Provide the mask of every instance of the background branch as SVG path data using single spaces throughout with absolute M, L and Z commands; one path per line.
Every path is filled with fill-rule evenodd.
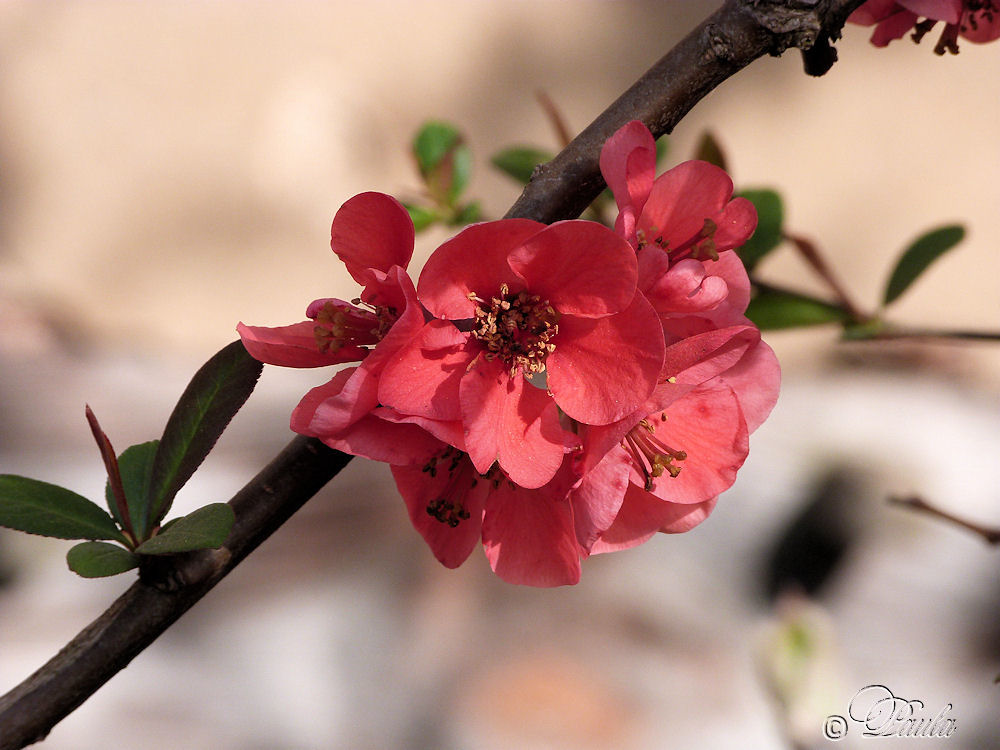
M 140 580 L 43 667 L 0 699 L 0 750 L 13 750 L 43 739 L 55 724 L 75 709 L 152 642 L 344 467 L 351 457 L 331 450 L 315 439 L 297 437 L 231 500 L 237 519 L 225 548 L 148 561 L 140 570 Z M 541 167 L 507 215 L 549 222 L 578 216 L 605 186 L 597 164 L 603 142 L 624 123 L 636 118 L 644 122 L 656 137 L 671 131 L 683 116 L 713 88 L 763 54 L 777 55 L 792 46 L 803 49 L 810 74 L 823 73 L 836 56 L 827 42 L 838 38 L 847 15 L 864 0 L 729 0 L 674 48 L 549 163 Z

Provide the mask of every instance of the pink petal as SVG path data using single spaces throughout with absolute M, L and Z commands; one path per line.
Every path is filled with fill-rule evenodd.
M 560 321 L 555 350 L 547 358 L 548 386 L 560 408 L 573 419 L 589 424 L 609 424 L 635 411 L 652 392 L 662 365 L 664 347 L 662 329 L 653 309 L 641 294 L 636 294 L 631 305 L 621 313 L 594 320 L 565 315 Z
M 639 221 L 639 226 L 643 231 L 647 243 L 666 245 L 668 250 L 679 248 L 698 234 L 703 228 L 705 219 L 713 217 L 725 208 L 732 195 L 733 184 L 728 174 L 720 168 L 706 162 L 694 160 L 680 164 L 664 173 L 656 179 Z M 661 237 L 662 243 L 656 242 Z
M 524 285 L 511 270 L 507 262 L 508 253 L 530 237 L 546 228 L 544 224 L 524 219 L 508 219 L 471 225 L 436 249 L 427 261 L 418 280 L 418 297 L 434 317 L 458 320 L 473 317 L 477 306 L 468 296 L 473 294 L 487 301 L 498 294 L 502 283 L 507 283 L 512 291 L 520 291 Z
M 558 470 L 563 458 L 563 439 L 556 406 L 546 392 L 527 383 L 519 373 L 512 378 L 499 360 L 478 362 L 462 380 L 460 391 L 462 418 L 466 428 L 466 448 L 479 473 L 486 473 L 496 461 L 512 481 L 523 487 L 536 488 L 548 483 Z
M 489 497 L 483 525 L 483 542 L 486 555 L 494 572 L 508 583 L 547 587 L 578 583 L 580 576 L 580 561 L 571 506 L 565 498 L 547 493 L 544 489 L 528 490 L 501 482 Z
M 731 325 L 744 321 L 743 315 L 749 303 L 750 297 L 750 284 L 744 264 L 736 252 L 726 251 L 720 253 L 718 261 L 707 260 L 702 261 L 707 277 L 720 279 L 725 282 L 728 293 L 720 305 L 707 313 L 699 313 L 721 326 Z
M 322 438 L 338 434 L 370 412 L 377 406 L 378 379 L 363 367 L 351 367 L 339 372 L 326 384 L 311 389 L 294 409 L 291 418 L 291 429 L 297 433 Z
M 592 554 L 612 552 L 630 548 L 642 544 L 659 531 L 670 533 L 680 533 L 689 530 L 707 518 L 716 505 L 717 497 L 701 503 L 687 505 L 662 501 L 634 485 L 629 485 L 620 511 L 614 522 L 592 547 Z
M 892 13 L 897 7 L 897 0 L 869 0 L 850 14 L 848 18 L 849 22 L 861 25 L 869 26 L 876 23 Z
M 713 238 L 716 251 L 720 253 L 740 247 L 748 241 L 756 229 L 758 219 L 755 207 L 748 199 L 741 197 L 732 199 L 719 213 L 711 217 L 717 228 Z
M 687 532 L 707 519 L 716 506 L 718 497 L 700 503 L 691 505 L 664 503 L 669 510 L 669 513 L 664 513 L 664 523 L 659 530 L 663 533 L 682 533 Z
M 881 21 L 877 24 L 870 41 L 875 47 L 885 47 L 892 41 L 903 37 L 918 21 L 916 14 L 905 10 L 900 10 Z
M 406 209 L 391 196 L 375 192 L 365 192 L 353 197 L 343 204 L 335 216 L 331 230 L 331 247 L 347 268 L 352 277 L 361 285 L 366 285 L 370 278 L 369 269 L 377 269 L 386 272 L 394 265 L 406 267 L 412 255 L 414 240 L 413 224 Z
M 384 420 L 397 423 L 417 425 L 441 441 L 457 448 L 465 453 L 464 427 L 460 421 L 445 422 L 416 415 L 407 415 L 385 406 L 376 409 L 372 414 Z
M 963 10 L 963 0 L 897 0 L 900 5 L 920 17 L 943 21 L 948 24 L 958 24 Z
M 461 419 L 458 395 L 459 383 L 467 368 L 481 348 L 476 341 L 469 341 L 469 334 L 461 332 L 450 322 L 433 320 L 423 326 L 411 342 L 398 351 L 394 357 L 385 364 L 379 383 L 379 402 L 400 412 L 445 421 L 453 421 Z
M 699 385 L 731 369 L 754 347 L 760 342 L 760 331 L 750 324 L 711 330 L 682 339 L 666 348 L 660 382 L 671 377 L 677 385 Z
M 288 367 L 309 368 L 362 360 L 368 353 L 368 349 L 351 346 L 344 346 L 334 353 L 320 351 L 313 332 L 316 324 L 310 319 L 292 325 L 277 327 L 265 327 L 249 326 L 239 323 L 237 330 L 248 353 L 257 360 L 269 364 Z
M 737 399 L 732 389 L 725 385 L 704 384 L 673 403 L 665 410 L 666 422 L 654 417 L 649 421 L 655 428 L 656 439 L 676 450 L 686 451 L 687 458 L 677 463 L 681 470 L 677 477 L 671 477 L 666 474 L 654 480 L 652 494 L 663 500 L 688 504 L 699 503 L 716 496 L 731 486 L 748 453 L 748 431 Z M 633 471 L 633 483 L 641 485 L 644 480 Z
M 570 492 L 569 497 L 573 512 L 577 540 L 583 552 L 588 553 L 594 543 L 613 523 L 621 507 L 629 481 L 630 462 L 622 451 L 613 451 L 583 476 L 578 486 Z
M 631 121 L 622 127 L 606 141 L 600 156 L 600 166 L 602 174 L 615 197 L 619 212 L 620 228 L 616 223 L 616 228 L 629 242 L 634 244 L 636 223 L 652 187 L 656 165 L 656 144 L 648 128 L 640 121 Z
M 420 467 L 393 466 L 392 470 L 399 492 L 403 497 L 412 523 L 430 547 L 435 557 L 446 567 L 455 568 L 462 564 L 480 540 L 483 526 L 483 513 L 490 484 L 478 478 L 467 457 L 462 459 L 453 473 L 439 469 L 434 477 Z M 438 520 L 428 513 L 428 505 L 442 497 L 459 497 L 470 517 L 453 527 Z
M 778 398 L 781 378 L 780 365 L 772 349 L 762 341 L 758 341 L 738 363 L 724 372 L 720 378 L 736 393 L 748 429 L 751 433 L 759 427 L 771 412 Z
M 510 266 L 530 292 L 548 301 L 559 313 L 590 317 L 599 317 L 621 311 L 630 304 L 635 292 L 637 277 L 637 263 L 634 251 L 628 243 L 609 229 L 595 222 L 575 220 L 555 223 L 529 238 L 509 255 Z
M 418 425 L 395 423 L 379 418 L 375 412 L 367 414 L 337 435 L 320 436 L 321 441 L 330 447 L 348 454 L 388 463 L 394 466 L 423 466 L 430 457 L 441 450 L 442 443 Z
M 643 290 L 645 295 L 657 312 L 674 314 L 706 312 L 719 306 L 727 298 L 729 291 L 727 284 L 722 278 L 707 275 L 705 263 L 691 258 L 680 261 L 673 266 L 652 285 Z

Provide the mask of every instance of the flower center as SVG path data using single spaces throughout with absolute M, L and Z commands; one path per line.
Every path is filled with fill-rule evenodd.
M 556 345 L 551 341 L 558 333 L 558 314 L 548 301 L 524 291 L 512 294 L 506 284 L 501 284 L 499 296 L 493 297 L 489 304 L 477 296 L 471 294 L 469 298 L 480 303 L 476 311 L 471 334 L 483 343 L 486 349 L 485 358 L 489 361 L 500 358 L 509 369 L 512 377 L 519 368 L 527 376 L 544 372 L 546 357 L 554 350 Z
M 370 310 L 359 307 L 360 299 L 354 299 L 351 304 L 338 300 L 328 300 L 311 316 L 316 321 L 313 331 L 318 349 L 326 353 L 335 353 L 345 345 L 360 348 L 373 347 L 384 337 L 398 317 L 394 308 L 369 306 Z
M 457 527 L 461 521 L 470 519 L 470 515 L 463 502 L 467 493 L 478 484 L 479 478 L 465 453 L 449 446 L 440 453 L 432 457 L 421 469 L 434 479 L 439 471 L 447 471 L 449 476 L 442 492 L 429 502 L 426 508 L 427 513 L 436 520 L 453 528 Z
M 718 227 L 712 219 L 706 218 L 700 231 L 690 239 L 675 248 L 671 248 L 660 232 L 656 227 L 652 227 L 647 231 L 641 229 L 637 231 L 638 249 L 640 250 L 648 244 L 653 244 L 669 253 L 672 263 L 690 257 L 700 261 L 706 258 L 717 261 L 719 257 L 714 237 Z
M 682 467 L 676 466 L 673 461 L 684 461 L 687 457 L 686 452 L 672 448 L 655 437 L 656 425 L 644 418 L 625 435 L 622 444 L 631 456 L 634 465 L 644 478 L 644 489 L 649 492 L 654 488 L 655 480 L 666 472 L 673 478 L 678 476 Z M 665 422 L 667 418 L 665 413 L 660 413 L 660 421 Z

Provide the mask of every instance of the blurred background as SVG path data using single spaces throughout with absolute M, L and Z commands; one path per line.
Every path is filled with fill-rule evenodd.
M 931 718 L 948 703 L 959 727 L 947 747 L 977 749 L 997 745 L 1000 660 L 1000 552 L 965 530 L 888 505 L 888 496 L 916 493 L 969 520 L 1000 527 L 1000 346 L 840 343 L 834 327 L 768 334 L 784 368 L 783 394 L 770 420 L 752 438 L 750 459 L 710 520 L 687 535 L 655 538 L 639 549 L 587 560 L 579 586 L 557 590 L 516 589 L 494 578 L 479 551 L 457 572 L 440 567 L 411 528 L 386 467 L 356 460 L 214 592 L 50 735 L 45 748 L 75 750 L 98 746 L 197 749 L 732 748 L 821 747 L 824 717 L 843 714 L 856 691 L 876 682 L 924 703 Z M 104 471 L 82 415 L 89 402 L 117 449 L 158 436 L 174 401 L 198 365 L 235 337 L 236 322 L 274 326 L 299 320 L 312 298 L 356 296 L 356 286 L 329 250 L 329 223 L 343 200 L 366 189 L 415 198 L 421 189 L 408 144 L 429 118 L 458 123 L 477 158 L 471 188 L 489 219 L 501 216 L 519 193 L 516 183 L 489 167 L 490 154 L 512 144 L 559 147 L 535 92 L 548 93 L 574 131 L 582 128 L 719 3 L 707 2 L 205 2 L 9 2 L 0 7 L 0 470 L 63 484 L 96 500 L 103 493 Z M 706 128 L 721 142 L 738 188 L 773 187 L 784 195 L 788 228 L 814 239 L 861 306 L 874 310 L 899 250 L 927 228 L 960 220 L 969 234 L 895 305 L 892 319 L 917 326 L 1000 330 L 998 171 L 1000 167 L 1000 45 L 962 44 L 959 56 L 934 56 L 932 38 L 874 49 L 867 28 L 849 27 L 838 46 L 841 61 L 820 80 L 804 76 L 798 53 L 758 61 L 701 102 L 671 136 L 670 164 L 690 157 Z M 66 543 L 0 531 L 0 691 L 8 690 L 41 665 L 131 583 L 131 576 L 85 582 L 65 570 Z M 176 504 L 179 511 L 228 498 L 289 440 L 288 414 L 303 392 L 330 374 L 267 369 L 254 396 Z M 821 295 L 826 289 L 787 247 L 764 260 L 761 277 Z M 448 233 L 436 228 L 418 237 L 413 270 Z M 839 747 L 863 747 L 858 724 Z

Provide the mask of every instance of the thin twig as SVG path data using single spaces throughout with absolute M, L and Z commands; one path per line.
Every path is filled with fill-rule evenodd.
M 888 502 L 918 511 L 943 519 L 975 533 L 982 537 L 988 544 L 995 545 L 1000 544 L 1000 529 L 982 526 L 961 518 L 949 512 L 932 505 L 919 496 L 908 496 L 904 497 L 890 497 Z
M 871 320 L 872 316 L 865 313 L 855 304 L 846 289 L 836 276 L 815 244 L 810 240 L 799 235 L 785 234 L 785 238 L 793 244 L 809 265 L 826 284 L 833 293 L 839 304 L 855 323 L 863 323 Z
M 561 149 L 566 148 L 572 140 L 572 136 L 563 116 L 560 110 L 550 96 L 544 90 L 539 90 L 534 93 L 536 99 L 545 112 L 556 134 Z
M 958 343 L 966 341 L 987 342 L 1000 342 L 1000 332 L 980 331 L 956 329 L 932 329 L 901 327 L 887 323 L 886 327 L 868 335 L 852 340 L 861 341 L 878 341 L 912 339 L 932 340 L 944 343 Z
M 41 669 L 0 699 L 0 750 L 13 750 L 43 739 L 54 725 L 83 702 L 143 650 L 345 466 L 351 457 L 330 450 L 317 440 L 298 437 L 231 500 L 237 519 L 225 549 L 177 556 L 154 569 L 147 567 L 134 585 Z M 572 142 L 530 182 L 507 215 L 549 222 L 578 216 L 605 186 L 597 165 L 602 144 L 619 126 L 632 119 L 643 120 L 656 137 L 670 131 L 699 100 L 730 76 L 764 54 L 776 55 L 793 46 L 806 50 L 838 37 L 847 15 L 864 0 L 729 0 L 688 36 Z

